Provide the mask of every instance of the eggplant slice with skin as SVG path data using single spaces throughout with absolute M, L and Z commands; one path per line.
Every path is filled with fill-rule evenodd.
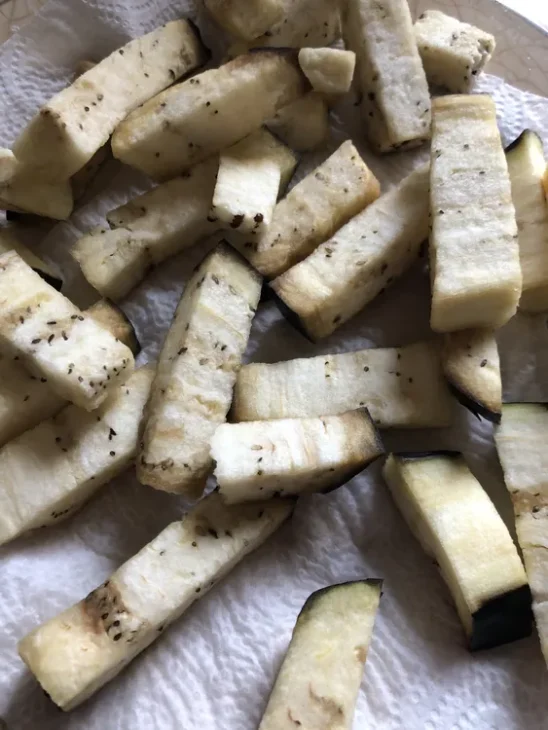
M 532 629 L 531 594 L 525 571 L 509 531 L 483 488 L 470 471 L 460 453 L 453 452 L 434 452 L 419 454 L 390 454 L 383 470 L 384 478 L 401 513 L 428 556 L 435 560 L 455 602 L 471 651 L 490 648 L 528 636 Z
M 227 503 L 266 499 L 272 496 L 294 496 L 315 492 L 328 492 L 344 484 L 384 453 L 382 442 L 366 408 L 339 415 L 302 419 L 285 419 L 220 425 L 217 429 L 211 441 L 211 454 L 216 465 L 215 474 L 221 495 Z
M 351 730 L 354 711 L 380 600 L 383 581 L 379 579 L 366 579 L 327 587 L 317 591 L 309 597 L 299 614 L 288 650 L 279 672 L 258 730 L 318 730 L 322 728 L 337 730 Z
M 522 551 L 526 570 L 533 597 L 533 610 L 542 650 L 546 662 L 548 663 L 548 466 L 548 450 L 546 446 L 548 438 L 548 408 L 545 404 L 517 403 L 503 405 L 503 415 L 501 424 L 495 431 L 496 446 L 504 474 L 504 479 L 513 503 L 518 541 Z
M 494 423 L 500 423 L 502 408 L 502 386 L 498 348 L 494 330 L 474 329 L 451 333 L 444 336 L 442 348 L 442 369 L 452 391 L 458 400 L 473 413 Z

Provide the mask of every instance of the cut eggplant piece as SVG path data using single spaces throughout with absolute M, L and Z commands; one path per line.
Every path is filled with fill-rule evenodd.
M 293 152 L 265 129 L 261 129 L 221 153 L 210 217 L 216 218 L 222 228 L 235 230 L 241 233 L 260 235 L 265 232 L 272 220 L 272 215 L 280 190 L 287 186 L 297 164 L 297 160 Z
M 268 499 L 273 496 L 296 496 L 308 493 L 330 491 L 344 484 L 384 453 L 382 442 L 367 410 L 362 409 L 338 415 L 303 419 L 286 419 L 219 425 L 211 441 L 211 455 L 216 465 L 215 473 L 221 496 L 229 503 Z
M 433 103 L 433 137 L 432 141 L 430 191 L 432 226 L 430 241 L 430 264 L 432 283 L 431 327 L 436 331 L 448 332 L 472 328 L 498 328 L 507 322 L 516 312 L 522 284 L 515 212 L 512 202 L 508 169 L 497 125 L 495 104 L 490 97 L 483 95 L 455 95 L 436 98 Z
M 351 87 L 356 61 L 356 54 L 352 51 L 330 48 L 302 48 L 299 52 L 299 64 L 315 91 L 328 94 L 343 94 L 348 92 Z
M 90 306 L 86 311 L 100 325 L 109 331 L 119 340 L 130 349 L 135 357 L 139 354 L 141 347 L 132 324 L 121 309 L 112 303 L 103 299 Z
M 218 68 L 206 71 L 159 94 L 134 112 L 117 128 L 112 139 L 112 149 L 115 157 L 158 180 L 166 180 L 238 141 L 256 130 L 280 108 L 302 96 L 310 87 L 299 66 L 295 51 L 266 50 L 240 56 Z
M 15 226 L 7 226 L 0 229 L 0 255 L 12 251 L 16 251 L 26 264 L 32 268 L 37 273 L 49 284 L 57 290 L 61 290 L 63 282 L 60 276 L 55 269 L 45 262 L 18 240 Z
M 430 84 L 442 87 L 453 93 L 468 93 L 494 52 L 495 46 L 494 36 L 476 27 L 436 10 L 428 10 L 420 15 L 414 26 L 416 40 L 427 78 Z
M 516 214 L 521 269 L 523 278 L 522 294 L 519 303 L 520 309 L 527 312 L 539 312 L 548 310 L 548 206 L 545 198 L 542 181 L 546 167 L 542 139 L 532 130 L 526 130 L 505 150 L 511 184 L 511 192 Z
M 461 455 L 454 452 L 433 452 L 429 454 L 393 454 L 388 457 L 383 474 L 396 503 L 408 525 L 428 556 L 437 562 L 441 574 L 453 596 L 471 651 L 489 648 L 528 636 L 532 629 L 531 595 L 523 565 L 507 528 L 487 494 L 472 474 Z
M 353 725 L 353 716 L 381 595 L 383 581 L 379 579 L 367 579 L 326 587 L 312 594 L 303 606 L 296 623 L 288 650 L 279 672 L 260 726 L 258 730 L 318 730 L 323 729 L 350 730 Z
M 299 182 L 275 207 L 271 224 L 264 235 L 230 241 L 250 262 L 260 273 L 269 278 L 274 278 L 305 258 L 351 218 L 379 196 L 380 190 L 378 181 L 362 159 L 351 141 L 346 141 L 321 165 Z
M 412 22 L 407 0 L 349 0 L 343 15 L 343 35 L 347 49 L 356 52 L 356 79 L 361 95 L 361 109 L 368 139 L 372 147 L 379 152 L 388 152 L 404 147 L 412 147 L 420 144 L 430 137 L 431 115 L 430 97 L 426 78 L 415 40 Z
M 261 294 L 261 278 L 241 257 L 228 246 L 221 244 L 206 257 L 186 286 L 163 346 L 147 410 L 147 420 L 137 470 L 138 477 L 141 482 L 157 489 L 183 494 L 191 498 L 201 496 L 208 477 L 214 468 L 210 455 L 210 441 L 218 425 L 224 422 L 231 404 L 234 384 L 247 344 L 253 318 Z
M 473 413 L 495 423 L 500 423 L 502 404 L 502 387 L 499 356 L 495 333 L 493 330 L 475 329 L 452 333 L 445 335 L 442 350 L 442 369 L 451 389 L 460 402 Z
M 72 85 L 64 89 L 43 106 L 14 143 L 12 152 L 27 172 L 43 180 L 66 181 L 88 163 L 93 156 L 106 142 L 118 124 L 133 110 L 170 85 L 177 79 L 205 62 L 207 55 L 194 28 L 188 21 L 182 19 L 170 22 L 118 49 L 75 80 Z
M 97 408 L 115 387 L 129 377 L 134 365 L 134 359 L 131 351 L 91 317 L 85 315 L 69 300 L 48 284 L 24 262 L 15 251 L 0 255 L 0 345 L 5 355 L 20 358 L 21 364 L 37 377 L 46 379 L 52 390 L 62 397 L 89 411 Z
M 72 250 L 72 254 L 81 267 L 83 275 L 93 287 L 105 297 L 118 301 L 128 294 L 147 274 L 152 267 L 198 242 L 202 238 L 215 230 L 217 225 L 208 218 L 218 167 L 218 159 L 212 159 L 196 166 L 184 176 L 175 178 L 130 201 L 109 213 L 107 219 L 111 227 L 88 233 L 76 242 Z
M 495 432 L 495 439 L 498 453 L 503 470 L 505 482 L 513 503 L 516 521 L 516 531 L 533 597 L 533 610 L 544 658 L 548 664 L 548 562 L 546 558 L 548 546 L 548 452 L 546 446 L 548 435 L 548 410 L 545 404 L 514 403 L 504 405 L 502 422 Z
M 438 342 L 429 341 L 398 348 L 378 348 L 285 361 L 272 364 L 254 363 L 241 367 L 234 394 L 233 421 L 268 420 L 282 418 L 300 418 L 337 414 L 367 406 L 375 424 L 383 428 L 400 427 L 441 427 L 450 425 L 452 418 L 452 399 L 442 375 Z
M 284 18 L 284 4 L 282 0 L 205 0 L 205 6 L 219 25 L 229 32 L 245 40 L 250 41 L 264 34 L 274 25 Z
M 54 182 L 45 181 L 36 178 L 33 171 L 27 171 L 24 165 L 19 164 L 13 177 L 8 181 L 0 185 L 0 209 L 23 213 L 27 213 L 57 220 L 65 220 L 69 218 L 73 208 L 73 197 L 71 184 L 69 180 Z
M 133 461 L 137 452 L 142 414 L 148 397 L 154 371 L 149 368 L 141 368 L 133 373 L 126 383 L 117 387 L 99 409 L 91 413 L 72 405 L 67 406 L 52 418 L 43 422 L 2 447 L 0 451 L 0 468 L 2 472 L 2 484 L 0 488 L 0 545 L 34 529 L 55 524 L 71 515 L 103 485 L 124 471 Z
M 68 402 L 51 389 L 47 378 L 34 376 L 21 366 L 18 356 L 0 355 L 0 446 L 19 436 L 24 432 L 33 428 L 42 422 L 55 416 Z M 132 326 L 125 318 L 122 312 L 108 302 L 100 301 L 84 312 L 95 319 L 99 324 L 132 349 L 137 342 Z
M 19 642 L 18 653 L 53 701 L 63 710 L 70 710 L 85 700 L 113 678 L 188 608 L 239 563 L 241 559 L 258 547 L 289 517 L 293 507 L 293 501 L 278 499 L 263 503 L 226 507 L 215 493 L 205 499 L 179 521 L 172 523 L 138 553 L 121 566 L 109 579 L 77 604 L 38 627 Z
M 251 43 L 239 41 L 231 45 L 228 52 L 229 56 L 233 57 L 247 52 L 251 48 L 267 47 L 278 48 L 300 48 L 304 46 L 324 47 L 331 44 L 340 38 L 341 27 L 339 3 L 332 0 L 281 0 L 283 7 L 283 18 L 262 35 L 253 39 Z
M 327 336 L 352 317 L 409 268 L 418 256 L 421 245 L 428 237 L 429 193 L 429 168 L 424 166 L 410 174 L 395 188 L 380 197 L 352 219 L 303 261 L 285 272 L 271 283 L 282 309 L 304 334 L 314 341 Z
M 322 95 L 315 92 L 310 92 L 298 100 L 280 109 L 273 118 L 266 123 L 267 128 L 293 150 L 300 152 L 310 151 L 325 143 L 328 139 L 330 133 L 329 110 L 325 99 Z

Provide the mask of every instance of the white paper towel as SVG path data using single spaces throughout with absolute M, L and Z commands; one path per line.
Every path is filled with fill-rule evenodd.
M 539 730 L 546 727 L 548 678 L 536 637 L 472 656 L 465 649 L 462 629 L 445 586 L 399 516 L 381 480 L 378 464 L 335 493 L 300 500 L 293 520 L 176 623 L 163 637 L 93 699 L 67 716 L 58 711 L 46 699 L 17 656 L 16 641 L 41 622 L 84 596 L 184 510 L 180 500 L 139 485 L 129 473 L 106 488 L 70 521 L 0 549 L 0 716 L 9 730 L 170 730 L 250 730 L 258 724 L 296 617 L 308 594 L 323 585 L 359 577 L 384 577 L 385 588 L 356 712 L 355 728 L 383 730 Z M 130 37 L 148 31 L 161 22 L 194 11 L 193 3 L 177 4 L 162 0 L 52 0 L 43 13 L 0 50 L 0 143 L 9 144 L 37 107 L 69 79 L 81 58 L 98 59 Z M 261 307 L 254 323 L 247 359 L 265 361 L 371 346 L 404 344 L 428 335 L 429 292 L 424 260 L 405 277 L 331 338 L 315 348 L 292 329 L 269 303 Z M 405 449 L 460 448 L 508 521 L 512 516 L 494 449 L 491 428 L 457 407 L 453 429 L 386 434 L 386 447 Z M 211 244 L 203 243 L 159 269 L 128 298 L 124 308 L 137 327 L 147 356 L 154 359 L 187 275 Z M 112 162 L 100 182 L 109 185 L 67 222 L 54 227 L 40 248 L 63 266 L 72 296 L 83 304 L 90 293 L 76 276 L 66 251 L 81 232 L 100 222 L 103 213 L 148 186 L 147 180 Z M 546 316 L 513 321 L 501 335 L 507 394 L 511 397 L 546 398 L 548 351 Z M 548 136 L 548 100 L 512 89 L 494 77 L 484 77 L 478 88 L 494 94 L 507 143 L 527 125 Z M 385 186 L 398 180 L 425 152 L 374 159 L 361 150 Z M 348 136 L 361 140 L 360 123 L 350 100 L 337 112 L 331 149 Z M 303 162 L 302 171 L 326 157 L 328 149 Z

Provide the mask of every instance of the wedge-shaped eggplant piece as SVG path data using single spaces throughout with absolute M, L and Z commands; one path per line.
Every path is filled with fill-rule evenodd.
M 137 471 L 139 481 L 158 489 L 184 494 L 188 497 L 200 497 L 213 466 L 210 454 L 210 441 L 218 425 L 224 421 L 231 405 L 233 388 L 249 336 L 252 320 L 260 298 L 261 279 L 241 257 L 228 246 L 221 244 L 206 257 L 186 286 L 163 346 L 147 412 L 147 419 Z
M 231 241 L 259 272 L 269 278 L 276 277 L 312 253 L 317 246 L 332 236 L 336 230 L 379 196 L 380 188 L 377 180 L 360 156 L 352 142 L 346 141 L 321 165 L 299 182 L 275 207 L 271 224 L 264 235 Z
M 381 439 L 366 408 L 339 415 L 302 419 L 286 419 L 222 425 L 218 427 L 211 441 L 211 455 L 216 465 L 215 474 L 221 495 L 227 503 L 268 499 L 274 495 L 284 496 L 329 491 L 341 486 L 384 453 Z
M 219 167 L 210 216 L 216 219 L 220 227 L 236 230 L 241 233 L 261 235 L 270 224 L 280 189 L 285 189 L 293 173 L 297 163 L 294 153 L 265 129 L 260 129 L 221 153 Z
M 473 329 L 456 332 L 445 335 L 442 348 L 442 369 L 453 393 L 462 404 L 475 414 L 495 423 L 500 422 L 502 405 L 502 387 L 499 354 L 494 330 Z
M 546 447 L 548 436 L 548 409 L 544 404 L 504 404 L 502 422 L 495 432 L 495 440 L 506 483 L 514 508 L 518 541 L 523 554 L 526 571 L 533 597 L 533 609 L 544 658 L 548 663 L 548 561 L 546 556 L 548 548 L 548 451 Z
M 131 351 L 91 317 L 85 315 L 69 300 L 48 284 L 24 262 L 15 251 L 0 255 L 0 347 L 6 355 L 20 358 L 22 364 L 36 377 L 45 378 L 53 391 L 62 397 L 89 411 L 97 408 L 113 388 L 129 377 L 135 363 Z
M 356 61 L 356 54 L 352 51 L 330 48 L 302 48 L 299 52 L 299 64 L 315 91 L 328 94 L 343 94 L 349 91 L 352 83 Z
M 443 87 L 454 93 L 467 93 L 493 54 L 495 47 L 495 38 L 490 34 L 476 27 L 436 10 L 428 10 L 420 15 L 414 27 L 416 41 L 429 84 Z
M 267 32 L 271 27 L 283 19 L 284 15 L 284 0 L 205 0 L 205 6 L 217 22 L 227 31 L 245 40 L 251 41 Z
M 429 192 L 429 171 L 427 165 L 413 172 L 396 187 L 379 198 L 352 219 L 303 261 L 290 269 L 272 282 L 271 286 L 284 313 L 312 340 L 317 340 L 330 334 L 354 315 L 409 268 L 418 256 L 421 244 L 428 238 Z
M 368 579 L 327 587 L 312 594 L 303 606 L 296 623 L 288 650 L 278 675 L 260 726 L 258 730 L 315 730 L 331 728 L 339 730 L 351 730 L 353 716 L 382 590 L 382 579 Z
M 70 180 L 54 182 L 46 181 L 37 178 L 32 170 L 28 171 L 23 164 L 18 164 L 14 176 L 8 181 L 0 185 L 0 209 L 22 213 L 28 213 L 58 220 L 66 220 L 70 215 L 73 208 L 73 194 Z
M 72 253 L 89 283 L 105 297 L 118 301 L 128 294 L 144 278 L 151 268 L 197 242 L 217 227 L 208 217 L 219 161 L 215 158 L 197 165 L 184 176 L 175 178 L 134 199 L 109 213 L 107 219 L 111 227 L 88 233 L 75 243 Z
M 520 309 L 530 312 L 548 311 L 548 205 L 545 198 L 542 180 L 546 169 L 542 139 L 532 130 L 526 130 L 505 150 L 511 184 L 511 192 L 516 214 L 521 269 L 523 278 L 523 289 L 519 305 Z
M 161 635 L 164 629 L 207 592 L 216 581 L 223 577 L 244 557 L 262 544 L 291 514 L 293 501 L 279 499 L 268 502 L 230 507 L 223 505 L 218 495 L 211 495 L 180 520 L 171 524 L 139 552 L 120 567 L 110 578 L 80 602 L 37 628 L 20 641 L 18 648 L 20 656 L 55 703 L 64 710 L 69 710 L 81 703 L 114 677 L 134 658 Z
M 483 95 L 455 95 L 436 98 L 433 103 L 433 129 L 430 188 L 432 227 L 430 242 L 430 264 L 432 283 L 431 327 L 436 331 L 447 332 L 471 328 L 499 328 L 515 314 L 521 293 L 522 276 L 520 268 L 515 211 L 512 202 L 508 170 L 497 125 L 495 104 L 490 97 Z
M 112 149 L 115 157 L 159 180 L 171 178 L 206 158 L 235 143 L 257 129 L 279 109 L 300 97 L 310 88 L 299 67 L 296 52 L 268 50 L 240 56 L 218 68 L 206 71 L 159 94 L 130 115 L 117 129 L 112 138 Z
M 191 24 L 185 20 L 177 20 L 166 24 L 144 36 L 133 40 L 88 70 L 44 105 L 13 144 L 13 151 L 18 161 L 30 172 L 44 180 L 66 181 L 83 167 L 106 142 L 118 124 L 134 109 L 170 85 L 181 76 L 199 66 L 206 60 L 206 54 L 200 40 Z
M 48 283 L 56 289 L 61 290 L 63 282 L 58 272 L 18 240 L 16 226 L 7 226 L 0 229 L 0 255 L 14 250 L 23 260 L 28 265 Z
M 323 96 L 315 92 L 310 92 L 296 101 L 280 109 L 273 118 L 266 123 L 267 128 L 293 150 L 300 152 L 313 150 L 326 142 L 330 133 L 329 111 L 327 103 Z
M 142 415 L 149 393 L 154 371 L 149 368 L 141 368 L 133 373 L 126 383 L 117 387 L 99 409 L 91 413 L 70 404 L 56 415 L 3 446 L 0 450 L 0 467 L 2 471 L 2 483 L 0 487 L 0 545 L 36 528 L 55 524 L 72 514 L 100 487 L 124 471 L 133 461 L 137 453 Z
M 103 299 L 90 306 L 86 311 L 97 323 L 109 331 L 119 340 L 130 349 L 135 357 L 139 354 L 141 347 L 132 324 L 121 309 L 112 303 Z
M 0 354 L 0 446 L 57 414 L 68 402 L 51 389 L 47 378 L 34 376 L 21 365 L 19 357 Z M 86 316 L 90 316 L 136 353 L 133 349 L 138 343 L 132 327 L 121 311 L 108 302 L 100 301 L 85 311 Z
M 283 7 L 283 18 L 262 35 L 255 38 L 250 42 L 237 41 L 229 47 L 228 56 L 233 57 L 247 52 L 249 48 L 269 47 L 278 48 L 300 48 L 304 46 L 322 47 L 329 45 L 340 38 L 341 28 L 339 3 L 328 0 L 281 0 Z
M 383 428 L 398 427 L 440 427 L 450 425 L 452 417 L 452 400 L 442 374 L 438 344 L 434 341 L 418 343 L 400 348 L 378 348 L 285 361 L 272 364 L 254 363 L 241 367 L 234 394 L 233 421 L 268 420 L 282 418 L 300 418 L 337 414 L 363 407 L 367 407 L 375 423 Z
M 389 152 L 400 148 L 416 146 L 430 137 L 431 110 L 430 97 L 426 78 L 415 40 L 412 22 L 407 0 L 348 0 L 346 9 L 343 13 L 343 35 L 347 49 L 356 52 L 356 77 L 361 96 L 361 109 L 368 139 L 372 147 L 380 152 Z
M 389 456 L 383 471 L 384 477 L 399 509 L 427 555 L 437 562 L 441 574 L 451 592 L 466 633 L 470 650 L 485 649 L 528 636 L 532 631 L 531 595 L 523 565 L 507 528 L 487 494 L 468 468 L 462 456 L 455 452 L 433 452 L 429 454 L 394 454 Z

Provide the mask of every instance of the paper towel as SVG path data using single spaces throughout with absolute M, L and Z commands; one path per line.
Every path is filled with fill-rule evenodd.
M 0 549 L 0 716 L 9 730 L 243 730 L 257 727 L 298 612 L 307 596 L 321 586 L 354 578 L 384 577 L 385 588 L 356 711 L 355 727 L 382 730 L 545 729 L 548 710 L 548 677 L 536 637 L 470 656 L 452 601 L 432 562 L 423 554 L 394 507 L 376 465 L 333 494 L 301 499 L 293 520 L 193 608 L 117 678 L 82 707 L 65 716 L 48 701 L 16 655 L 16 642 L 31 629 L 85 595 L 184 510 L 181 500 L 139 485 L 130 473 L 112 483 L 70 521 Z M 43 13 L 0 50 L 0 142 L 8 145 L 37 106 L 68 81 L 81 58 L 98 59 L 117 46 L 167 20 L 194 11 L 193 3 L 178 4 L 162 0 L 51 0 Z M 413 270 L 332 337 L 314 348 L 289 326 L 271 304 L 262 305 L 255 319 L 247 359 L 265 361 L 372 346 L 402 345 L 428 335 L 429 293 L 424 261 L 419 261 Z M 511 510 L 494 449 L 491 427 L 456 406 L 455 426 L 447 430 L 386 433 L 386 448 L 415 449 L 462 448 L 474 471 L 511 522 Z M 91 295 L 76 274 L 67 251 L 74 240 L 110 209 L 148 186 L 146 179 L 112 162 L 94 187 L 107 186 L 67 222 L 53 227 L 40 248 L 64 269 L 71 295 L 84 305 Z M 211 244 L 206 241 L 157 270 L 128 299 L 123 307 L 137 326 L 146 357 L 155 358 L 186 277 Z M 501 333 L 507 394 L 513 398 L 547 398 L 541 384 L 548 360 L 546 317 L 518 318 Z M 477 87 L 494 95 L 506 143 L 528 125 L 548 137 L 548 100 L 510 88 L 497 78 L 485 76 Z M 425 152 L 395 155 L 379 160 L 361 150 L 386 188 L 410 169 Z M 350 100 L 336 111 L 332 149 L 346 137 L 361 140 L 361 125 Z M 326 157 L 328 149 L 302 162 L 301 173 Z

